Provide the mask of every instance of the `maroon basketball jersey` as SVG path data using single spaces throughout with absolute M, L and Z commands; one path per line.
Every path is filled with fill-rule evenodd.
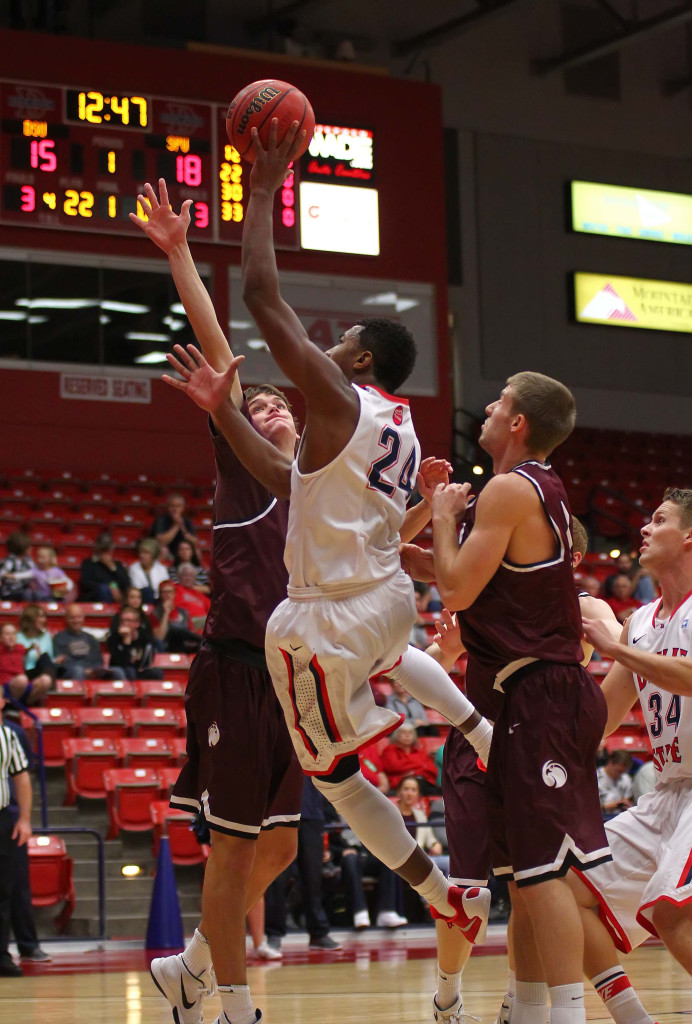
M 578 664 L 581 660 L 581 617 L 572 566 L 571 512 L 562 483 L 550 466 L 528 460 L 511 470 L 527 478 L 535 489 L 555 539 L 555 553 L 549 561 L 519 566 L 505 559 L 469 609 L 458 613 L 461 635 L 469 654 L 466 681 L 469 697 L 485 715 L 495 719 L 497 712 L 497 697 L 491 695 L 496 674 L 511 662 L 527 657 L 555 662 Z M 474 500 L 466 510 L 460 530 L 460 546 L 467 540 L 475 521 L 476 504 Z
M 214 504 L 210 576 L 211 590 L 211 605 L 203 634 L 211 640 L 241 640 L 263 649 L 267 621 L 276 607 L 286 596 L 288 575 L 283 560 L 288 519 L 288 500 L 276 498 L 245 470 L 222 435 L 217 433 L 210 421 L 217 476 Z

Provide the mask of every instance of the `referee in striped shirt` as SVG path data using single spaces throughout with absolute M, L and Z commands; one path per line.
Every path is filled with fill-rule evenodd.
M 28 762 L 17 736 L 10 728 L 0 724 L 0 976 L 11 977 L 23 975 L 21 967 L 14 962 L 8 950 L 10 930 L 10 914 L 13 877 L 13 852 L 15 844 L 24 845 L 32 834 L 30 817 L 31 813 L 32 793 Z M 16 800 L 19 808 L 19 815 L 16 822 L 10 808 L 10 776 L 13 780 Z M 6 701 L 0 691 L 0 716 Z

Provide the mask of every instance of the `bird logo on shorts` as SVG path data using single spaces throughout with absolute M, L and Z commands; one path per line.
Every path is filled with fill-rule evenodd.
M 208 738 L 209 746 L 212 747 L 216 745 L 219 741 L 220 737 L 220 732 L 217 723 L 213 722 L 208 730 Z
M 542 768 L 542 778 L 544 783 L 551 788 L 561 788 L 567 783 L 567 771 L 560 763 L 553 761 L 546 761 Z

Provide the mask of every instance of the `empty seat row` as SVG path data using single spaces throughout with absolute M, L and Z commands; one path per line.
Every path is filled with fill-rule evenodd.
M 64 801 L 65 805 L 74 805 L 77 796 L 89 799 L 105 799 L 104 771 L 115 768 L 152 768 L 156 770 L 181 767 L 186 758 L 186 741 L 183 737 L 169 738 L 71 738 L 62 741 L 65 760 L 66 794 Z

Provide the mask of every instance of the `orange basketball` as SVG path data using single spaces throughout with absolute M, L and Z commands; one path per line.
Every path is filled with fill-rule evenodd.
M 299 122 L 299 130 L 305 130 L 307 134 L 300 155 L 307 150 L 315 129 L 315 116 L 311 105 L 303 93 L 290 83 L 278 80 L 260 80 L 252 83 L 243 88 L 230 103 L 226 118 L 227 134 L 230 142 L 247 161 L 252 162 L 255 157 L 251 128 L 256 127 L 263 145 L 267 145 L 272 118 L 278 118 L 278 141 L 282 139 L 286 131 L 295 120 Z

